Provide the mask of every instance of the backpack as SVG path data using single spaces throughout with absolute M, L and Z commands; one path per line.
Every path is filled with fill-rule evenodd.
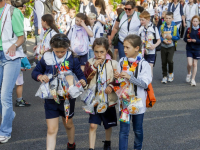
M 125 11 L 124 11 L 120 14 L 119 18 L 119 22 L 125 13 Z M 140 13 L 138 12 L 136 12 L 138 17 L 139 20 L 140 18 L 139 17 Z
M 177 34 L 177 26 L 175 26 L 177 25 L 173 26 L 173 31 L 172 29 L 173 33 L 173 36 L 176 36 Z M 164 31 L 164 28 L 165 24 L 163 23 L 161 26 L 161 33 L 165 32 Z M 177 41 L 175 41 L 175 47 L 177 47 Z
M 156 102 L 156 100 L 153 88 L 151 83 L 149 84 L 147 89 L 144 89 L 147 91 L 146 106 L 148 108 L 152 108 Z M 134 84 L 134 89 L 135 95 L 137 98 L 137 85 Z M 138 73 L 138 68 L 139 64 L 136 68 L 135 73 L 136 74 L 134 74 L 136 79 L 137 79 Z M 140 72 L 142 71 L 142 65 L 141 65 Z M 145 60 L 143 59 L 142 58 L 141 63 L 142 64 L 142 62 Z M 120 63 L 121 69 L 122 71 L 122 66 Z M 130 65 L 128 62 L 129 66 L 130 66 Z M 122 63 L 124 60 L 123 58 L 123 60 Z
M 43 3 L 44 7 L 44 14 L 52 14 L 53 9 L 52 4 L 53 0 L 45 0 L 45 2 L 41 1 Z

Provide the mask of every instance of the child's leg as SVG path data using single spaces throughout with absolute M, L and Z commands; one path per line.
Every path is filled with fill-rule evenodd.
M 162 67 L 162 71 L 163 77 L 167 77 L 167 52 L 165 48 L 161 47 L 161 53 Z
M 172 48 L 168 48 L 168 51 L 167 62 L 169 66 L 169 73 L 173 73 L 173 57 L 174 55 L 175 47 L 170 47 Z
M 91 123 L 90 125 L 89 134 L 89 145 L 90 147 L 88 148 L 94 149 L 96 140 L 96 132 L 98 125 L 96 124 Z
M 192 57 L 187 57 L 187 63 L 188 61 L 187 68 L 188 74 L 191 74 L 191 71 L 193 59 Z
M 107 141 L 111 141 L 112 127 L 110 127 L 110 128 L 105 130 L 106 140 Z
M 47 140 L 46 144 L 47 146 L 47 150 L 54 150 L 56 145 L 56 138 L 58 130 L 59 121 L 59 117 L 51 119 L 46 119 L 47 125 L 47 129 L 48 127 L 47 132 Z
M 16 89 L 17 99 L 21 99 L 21 100 L 19 100 L 20 102 L 22 99 L 22 95 L 23 89 L 23 84 L 21 85 L 17 85 Z
M 69 75 L 65 77 L 69 85 L 69 86 L 73 85 L 73 83 L 74 77 L 71 75 Z
M 63 116 L 62 118 L 63 124 L 65 127 L 67 134 L 69 144 L 73 144 L 72 145 L 74 144 L 75 134 L 75 128 L 73 123 L 73 119 L 72 118 L 68 119 L 68 121 L 66 125 L 66 120 Z
M 152 76 L 153 78 L 153 68 L 154 64 L 150 63 L 148 64 L 151 66 L 151 70 Z
M 195 78 L 197 71 L 197 66 L 198 60 L 197 59 L 193 59 L 193 67 L 192 76 L 192 80 L 195 80 Z

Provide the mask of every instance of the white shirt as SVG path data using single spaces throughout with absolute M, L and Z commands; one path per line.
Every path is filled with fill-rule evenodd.
M 61 0 L 54 0 L 53 3 L 53 10 L 57 12 L 60 12 L 60 9 L 62 5 Z
M 184 6 L 183 11 L 184 15 L 186 18 L 186 20 L 191 20 L 194 15 L 198 15 L 198 5 L 193 3 L 193 5 L 191 5 L 188 3 L 187 2 Z
M 50 43 L 51 38 L 56 34 L 58 33 L 56 31 L 52 29 L 47 35 L 44 41 L 44 44 L 43 45 L 45 46 L 45 50 L 47 50 L 51 48 Z M 42 28 L 40 36 L 40 40 L 43 40 L 43 37 L 45 33 L 44 29 Z
M 160 39 L 159 31 L 158 30 L 156 26 L 154 31 L 154 29 L 152 23 L 150 22 L 148 27 L 147 30 L 144 28 L 144 26 L 141 26 L 139 30 L 138 34 L 141 38 L 142 41 L 144 41 L 148 40 L 148 43 L 153 44 L 153 40 L 150 40 L 150 36 L 153 36 L 154 38 L 154 39 L 157 38 L 156 39 Z M 147 54 L 155 54 L 155 49 L 153 50 L 149 50 L 149 53 Z M 147 36 L 145 39 L 145 33 L 147 31 Z M 142 46 L 142 49 L 144 49 L 144 43 Z M 155 33 L 155 37 L 156 36 L 155 38 L 154 36 Z
M 38 22 L 38 29 L 41 29 L 42 28 L 41 19 L 44 13 L 44 7 L 43 3 L 39 0 L 35 0 L 35 12 L 37 16 Z
M 154 2 L 153 1 L 149 3 L 148 4 L 148 10 L 147 10 L 150 14 L 150 16 L 153 16 L 155 14 L 154 7 Z

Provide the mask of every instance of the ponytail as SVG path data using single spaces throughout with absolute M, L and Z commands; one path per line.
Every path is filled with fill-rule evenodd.
M 42 20 L 46 22 L 49 27 L 50 25 L 50 28 L 54 30 L 58 33 L 59 33 L 59 31 L 56 26 L 54 22 L 55 22 L 53 16 L 50 14 L 46 14 L 42 16 Z

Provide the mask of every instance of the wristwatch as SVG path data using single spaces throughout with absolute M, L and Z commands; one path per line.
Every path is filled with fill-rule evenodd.
M 18 47 L 18 44 L 15 43 L 14 45 L 17 47 Z

